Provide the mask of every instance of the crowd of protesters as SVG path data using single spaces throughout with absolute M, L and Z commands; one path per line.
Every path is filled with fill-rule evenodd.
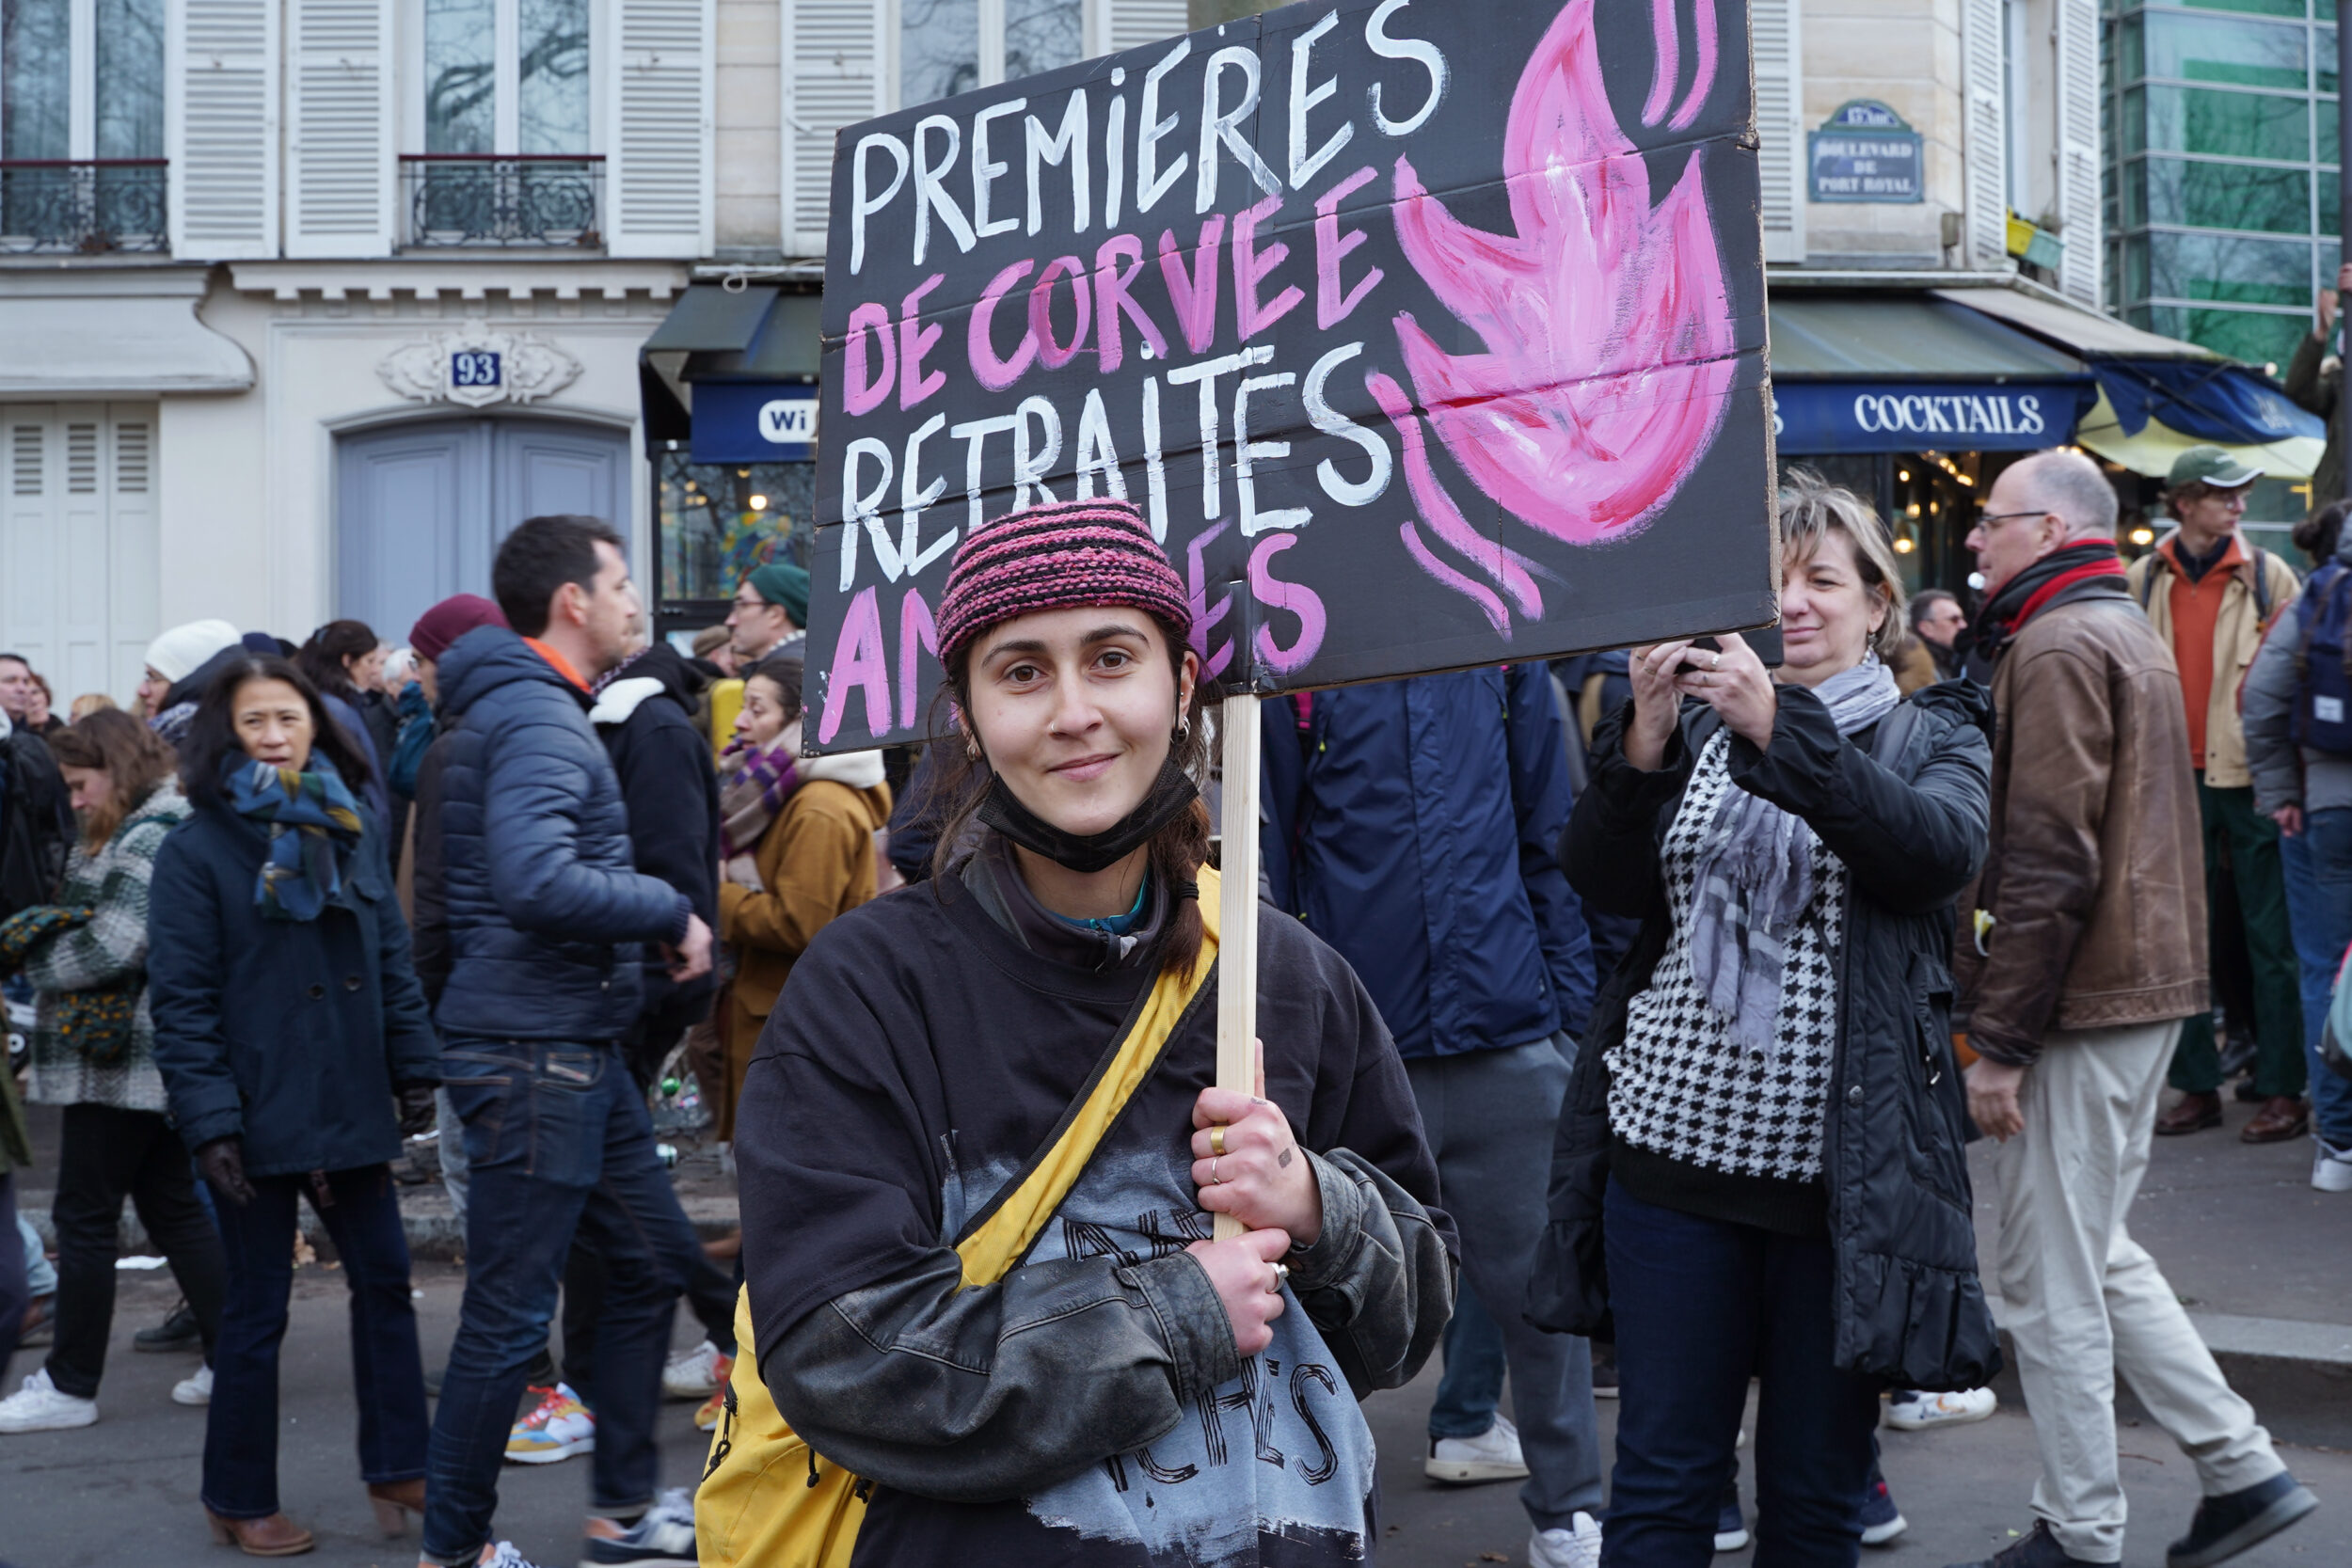
M 130 712 L 93 692 L 69 709 L 25 659 L 0 653 L 0 971 L 25 1009 L 29 1100 L 60 1108 L 54 1264 L 9 1235 L 31 1151 L 11 1075 L 0 1075 L 0 1369 L 21 1334 L 49 1352 L 0 1406 L 0 1435 L 97 1421 L 126 1196 L 185 1298 L 151 1338 L 199 1358 L 171 1397 L 208 1409 L 199 1497 L 214 1539 L 267 1557 L 315 1545 L 277 1485 L 278 1381 L 302 1203 L 315 1210 L 348 1285 L 359 1482 L 388 1538 L 420 1521 L 422 1568 L 529 1568 L 496 1528 L 501 1467 L 590 1455 L 587 1563 L 1360 1561 L 1376 1555 L 1372 1443 L 1358 1402 L 1442 1357 L 1422 1469 L 1448 1485 L 1518 1480 L 1537 1568 L 1688 1566 L 1756 1541 L 1761 1561 L 1843 1564 L 1905 1532 L 1873 1435 L 1991 1414 L 1996 1287 L 2043 1464 L 2026 1530 L 1979 1568 L 2120 1561 L 2115 1374 L 2192 1459 L 2200 1492 L 2170 1568 L 2222 1563 L 2314 1508 L 2124 1222 L 2154 1137 L 2211 1130 L 2241 1072 L 2249 1143 L 2313 1138 L 2313 1188 L 2352 1192 L 2352 1083 L 2324 1058 L 2321 1027 L 2352 932 L 2352 550 L 2336 506 L 2296 531 L 2310 580 L 2237 528 L 2253 469 L 2195 448 L 2170 476 L 2174 531 L 2126 570 L 2109 479 L 2071 451 L 2003 468 L 1971 533 L 1979 602 L 1904 588 L 1886 526 L 1860 498 L 1796 470 L 1780 491 L 1781 620 L 1772 661 L 1738 636 L 1302 695 L 1263 705 L 1264 846 L 1260 886 L 1256 1092 L 1215 1086 L 1219 889 L 1203 800 L 1212 751 L 1190 594 L 1135 509 L 1108 499 L 1033 507 L 961 543 L 936 619 L 946 686 L 906 788 L 882 752 L 803 756 L 806 572 L 782 560 L 756 567 L 691 654 L 651 635 L 619 534 L 592 517 L 530 518 L 503 541 L 490 589 L 434 605 L 392 649 L 360 622 L 331 621 L 298 646 L 206 620 L 158 636 Z M 447 1365 L 426 1370 L 393 1164 L 426 1133 L 467 1240 L 467 1283 Z M 705 1246 L 656 1148 L 648 1095 L 684 1059 L 740 1186 L 740 1243 Z M 654 1431 L 664 1398 L 695 1400 L 713 1442 L 698 1487 L 664 1489 Z M 1967 1145 L 1992 1137 L 1999 1245 L 1979 1259 Z M 1737 1484 L 1750 1434 L 1754 1530 Z M 702 1338 L 671 1354 L 681 1303 Z M 1595 1400 L 1618 1402 L 1612 1455 Z

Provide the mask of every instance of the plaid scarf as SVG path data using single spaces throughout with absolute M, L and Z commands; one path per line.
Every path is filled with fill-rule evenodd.
M 1814 893 L 1812 852 L 1818 839 L 1808 824 L 1761 797 L 1736 786 L 1726 791 L 1699 846 L 1693 879 L 1690 955 L 1694 979 L 1716 1012 L 1730 1020 L 1732 1042 L 1742 1051 L 1763 1051 L 1770 1061 L 1777 1058 L 1778 1017 L 1788 942 Z M 1893 673 L 1871 653 L 1860 664 L 1832 676 L 1814 689 L 1842 736 L 1875 723 L 1901 700 Z
M 328 758 L 313 752 L 308 772 L 278 768 L 235 753 L 223 761 L 223 781 L 231 808 L 240 816 L 265 827 L 269 844 L 256 882 L 255 902 L 264 919 L 294 921 L 314 920 L 341 890 L 343 863 L 362 833 L 362 822 L 357 803 Z
M 786 800 L 802 782 L 794 760 L 802 732 L 798 721 L 786 728 L 773 746 L 762 749 L 739 733 L 729 743 L 720 759 L 721 847 L 729 880 L 754 887 L 762 885 L 751 858 Z

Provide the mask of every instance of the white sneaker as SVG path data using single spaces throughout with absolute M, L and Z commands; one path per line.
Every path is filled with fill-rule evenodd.
M 1424 1463 L 1424 1475 L 1442 1483 L 1466 1484 L 1525 1478 L 1529 1473 L 1515 1425 L 1498 1414 L 1491 1428 L 1475 1438 L 1432 1438 L 1430 1453 Z
M 2339 1149 L 2314 1134 L 2315 1152 L 2311 1184 L 2315 1190 L 2332 1193 L 2352 1192 L 2352 1148 Z
M 484 1547 L 477 1560 L 477 1568 L 534 1568 L 510 1541 L 498 1541 Z M 421 1560 L 420 1568 L 427 1568 L 426 1564 Z
M 175 1403 L 185 1406 L 208 1406 L 211 1401 L 214 1386 L 214 1370 L 208 1365 L 202 1365 L 194 1375 L 177 1384 L 172 1390 L 171 1397 Z
M 1988 1386 L 1957 1392 L 1933 1393 L 1916 1392 L 1910 1398 L 1889 1402 L 1887 1424 L 1899 1430 L 1919 1431 L 1948 1425 L 1965 1424 L 1986 1418 L 1997 1409 L 1997 1396 Z
M 636 1525 L 626 1531 L 610 1519 L 590 1520 L 581 1568 L 699 1568 L 692 1495 L 684 1488 L 664 1491 Z
M 681 1401 L 702 1401 L 713 1393 L 730 1376 L 733 1357 L 720 1351 L 711 1340 L 706 1338 L 692 1349 L 674 1354 L 665 1365 L 662 1376 L 663 1392 L 667 1399 Z
M 1530 1568 L 1598 1568 L 1603 1533 L 1599 1525 L 1588 1513 L 1579 1512 L 1572 1516 L 1572 1528 L 1557 1528 L 1534 1531 L 1529 1544 Z
M 98 1415 L 94 1399 L 83 1399 L 57 1391 L 44 1368 L 25 1377 L 19 1392 L 0 1401 L 0 1433 L 16 1433 L 80 1428 L 94 1424 Z

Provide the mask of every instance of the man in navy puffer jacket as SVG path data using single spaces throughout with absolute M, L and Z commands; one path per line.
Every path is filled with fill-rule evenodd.
M 1552 855 L 1571 808 L 1565 721 L 1548 670 L 1537 663 L 1362 685 L 1263 705 L 1268 895 L 1342 954 L 1363 979 L 1404 1056 L 1450 1212 L 1460 1227 L 1464 1290 L 1446 1340 L 1446 1375 L 1430 1413 L 1429 1477 L 1457 1482 L 1528 1477 L 1520 1497 L 1534 1525 L 1531 1562 L 1575 1561 L 1596 1539 L 1602 1487 L 1588 1347 L 1582 1340 L 1537 1332 L 1519 1310 L 1544 1217 L 1551 1143 L 1575 1046 L 1594 1000 L 1597 978 L 1581 904 Z M 1505 1365 L 1512 1384 L 1517 1432 L 1496 1410 Z
M 575 1230 L 605 1257 L 609 1282 L 596 1339 L 592 1539 L 631 1534 L 655 1500 L 659 1466 L 652 1435 L 672 1307 L 684 1281 L 647 1240 L 675 1227 L 676 1199 L 656 1152 L 645 1103 L 617 1047 L 639 1013 L 642 943 L 659 942 L 674 951 L 673 978 L 690 981 L 708 969 L 711 932 L 681 892 L 634 869 L 626 804 L 607 753 L 589 720 L 589 683 L 618 661 L 640 603 L 614 531 L 592 517 L 529 518 L 504 541 L 493 568 L 494 594 L 512 629 L 484 626 L 460 639 L 437 664 L 446 748 L 439 785 L 443 918 L 450 969 L 435 1012 L 445 1042 L 444 1087 L 467 1126 L 469 1282 L 430 1447 L 423 1554 L 426 1562 L 472 1565 L 490 1543 L 498 1478 L 528 1363 L 544 1343 Z

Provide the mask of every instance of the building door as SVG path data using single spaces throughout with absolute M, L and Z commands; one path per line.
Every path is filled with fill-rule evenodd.
M 146 646 L 160 629 L 153 460 L 156 410 L 153 404 L 50 404 L 0 405 L 7 480 L 0 500 L 0 649 L 21 654 L 51 683 L 59 714 L 82 692 L 105 692 L 126 705 L 141 677 Z
M 490 565 L 498 545 L 516 522 L 552 512 L 596 515 L 626 530 L 629 456 L 626 433 L 607 427 L 556 420 L 473 418 L 407 423 L 338 439 L 337 615 L 365 621 L 389 642 L 402 642 L 417 616 L 438 600 L 459 592 L 490 595 Z

